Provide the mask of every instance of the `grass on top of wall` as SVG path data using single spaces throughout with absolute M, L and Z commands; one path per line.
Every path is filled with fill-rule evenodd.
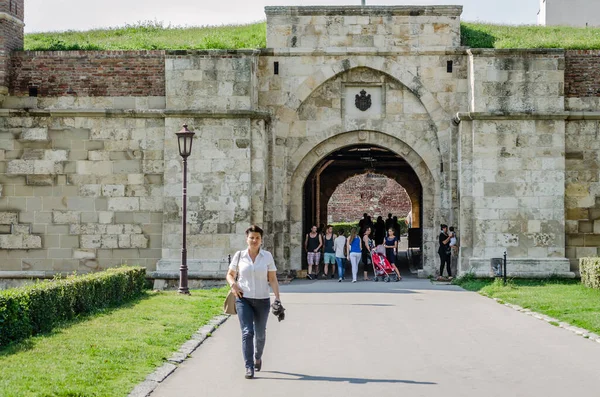
M 583 28 L 560 26 L 546 26 L 524 25 L 517 26 L 480 23 L 461 23 L 461 40 L 463 45 L 473 48 L 495 48 L 500 49 L 523 48 L 529 49 L 548 48 L 579 49 L 600 49 L 600 28 Z
M 179 27 L 165 26 L 160 22 L 147 21 L 121 27 L 83 31 L 73 31 L 25 34 L 25 50 L 59 51 L 76 50 L 165 50 L 174 49 L 189 50 L 212 49 L 241 49 L 262 48 L 266 47 L 266 23 L 262 22 L 250 24 L 194 27 Z
M 266 22 L 260 22 L 251 24 L 193 27 L 164 26 L 162 22 L 146 21 L 120 27 L 82 31 L 73 31 L 25 34 L 25 50 L 57 51 L 76 50 L 162 50 L 243 49 L 266 47 Z M 600 28 L 549 27 L 524 25 L 516 26 L 466 22 L 461 24 L 461 35 L 462 45 L 474 48 L 553 48 L 576 49 L 600 49 Z

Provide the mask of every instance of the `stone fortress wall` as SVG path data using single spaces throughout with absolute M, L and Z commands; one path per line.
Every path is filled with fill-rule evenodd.
M 600 192 L 598 154 L 599 91 L 595 87 L 600 60 L 596 51 L 528 50 L 479 50 L 460 47 L 460 7 L 266 7 L 268 49 L 228 51 L 160 51 L 22 52 L 2 33 L 0 57 L 0 85 L 6 94 L 0 97 L 0 276 L 5 279 L 51 275 L 57 272 L 91 271 L 126 263 L 143 265 L 166 276 L 178 272 L 181 241 L 181 162 L 173 135 L 186 123 L 196 134 L 188 178 L 188 255 L 191 274 L 208 277 L 223 275 L 228 254 L 244 246 L 243 232 L 249 223 L 262 224 L 268 232 L 265 244 L 274 254 L 281 270 L 301 267 L 302 185 L 314 166 L 329 153 L 350 144 L 371 144 L 385 147 L 403 156 L 415 171 L 423 186 L 424 270 L 431 275 L 437 267 L 437 234 L 439 222 L 456 224 L 461 238 L 460 272 L 487 273 L 490 259 L 508 250 L 510 272 L 523 275 L 572 274 L 578 257 L 598 254 L 600 239 Z M 379 101 L 367 112 L 358 114 L 349 99 L 365 88 Z M 0 27 L 18 30 L 23 17 L 6 11 L 8 2 L 0 0 Z

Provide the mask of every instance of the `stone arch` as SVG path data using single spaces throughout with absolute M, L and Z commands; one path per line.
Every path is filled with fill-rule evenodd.
M 423 159 L 415 150 L 398 138 L 382 132 L 358 130 L 343 133 L 333 136 L 315 145 L 309 152 L 296 162 L 292 161 L 289 169 L 294 171 L 290 177 L 288 196 L 289 208 L 290 234 L 289 238 L 290 260 L 292 267 L 300 268 L 302 251 L 303 192 L 304 184 L 314 167 L 323 159 L 331 153 L 344 147 L 362 144 L 371 144 L 384 147 L 402 156 L 413 169 L 422 185 L 423 193 L 423 216 L 422 220 L 423 234 L 423 263 L 431 272 L 435 255 L 435 246 L 434 219 L 436 219 L 440 204 L 440 185 Z
M 399 63 L 393 60 L 380 57 L 357 56 L 339 60 L 332 64 L 325 64 L 315 73 L 309 76 L 293 91 L 289 95 L 285 106 L 296 111 L 309 96 L 318 88 L 332 78 L 356 68 L 365 67 L 388 75 L 407 87 L 421 102 L 429 114 L 436 128 L 439 142 L 445 142 L 450 134 L 451 126 L 451 116 L 444 110 L 439 102 L 428 89 L 424 86 L 419 78 Z
M 425 161 L 430 169 L 436 169 L 444 162 L 443 153 L 447 145 L 440 147 L 440 134 L 430 112 L 423 104 L 418 96 L 403 83 L 391 76 L 379 70 L 368 67 L 359 66 L 344 71 L 326 80 L 305 97 L 294 112 L 294 120 L 301 120 L 298 124 L 292 122 L 289 128 L 294 131 L 292 136 L 300 136 L 301 130 L 306 128 L 306 123 L 313 123 L 323 117 L 323 121 L 318 123 L 318 128 L 313 128 L 311 134 L 307 134 L 303 139 L 298 141 L 299 147 L 289 146 L 288 156 L 294 164 L 302 158 L 314 147 L 327 138 L 349 130 L 371 130 L 380 131 L 396 137 L 403 141 L 415 150 Z M 333 113 L 327 114 L 319 113 L 315 115 L 309 113 L 309 118 L 302 118 L 306 106 L 311 103 L 311 99 L 315 96 L 319 100 L 325 89 L 337 89 L 335 85 L 338 79 L 344 80 L 344 74 L 361 69 L 366 69 L 378 76 L 385 77 L 387 81 L 391 81 L 405 88 L 405 95 L 412 95 L 413 101 L 421 103 L 417 116 L 425 116 L 428 118 L 411 118 L 412 114 L 405 117 L 401 114 L 386 113 L 384 117 L 378 120 L 366 119 L 357 123 L 353 122 L 349 129 L 345 129 L 344 118 L 337 119 L 336 111 L 340 112 L 339 103 L 337 109 L 332 109 Z M 423 124 L 415 129 L 415 123 Z M 321 104 L 321 109 L 328 108 Z M 404 122 L 411 125 L 405 127 Z M 290 170 L 294 170 L 292 163 Z M 328 84 L 334 84 L 331 88 Z M 398 119 L 399 115 L 403 119 Z

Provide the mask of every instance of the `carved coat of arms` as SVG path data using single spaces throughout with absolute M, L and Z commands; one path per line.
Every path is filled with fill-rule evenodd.
M 361 93 L 355 96 L 355 104 L 358 109 L 362 111 L 366 111 L 367 110 L 371 107 L 372 103 L 371 99 L 371 95 L 366 93 L 364 89 L 359 92 Z

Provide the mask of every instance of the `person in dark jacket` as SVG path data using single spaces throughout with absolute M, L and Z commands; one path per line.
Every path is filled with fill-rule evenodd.
M 374 235 L 375 245 L 379 245 L 383 244 L 383 241 L 385 237 L 385 224 L 382 217 L 380 216 L 376 219 L 376 223 L 374 227 L 375 231 Z
M 447 229 L 447 225 L 443 224 L 441 226 L 441 231 L 439 235 L 439 243 L 438 254 L 440 258 L 440 273 L 439 277 L 443 278 L 444 267 L 446 267 L 448 275 L 450 279 L 452 278 L 451 267 L 450 268 L 451 250 L 449 245 L 451 237 L 448 233 Z

